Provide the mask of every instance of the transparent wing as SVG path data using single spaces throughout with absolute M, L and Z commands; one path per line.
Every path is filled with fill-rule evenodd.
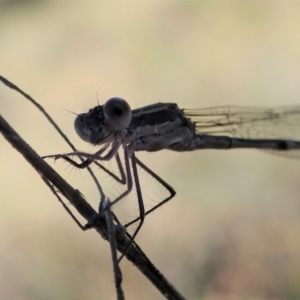
M 290 140 L 300 141 L 300 105 L 292 105 L 290 106 L 284 106 L 276 108 L 250 107 L 228 106 L 223 106 L 200 109 L 185 109 L 184 112 L 185 116 L 191 120 L 195 125 L 196 134 L 221 135 L 226 135 L 238 138 L 249 139 L 267 139 Z M 289 152 L 275 151 L 277 154 L 281 154 L 293 157 L 300 158 L 300 151 L 294 150 L 287 151 Z

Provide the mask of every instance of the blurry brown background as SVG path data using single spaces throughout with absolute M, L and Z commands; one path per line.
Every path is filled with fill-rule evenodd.
M 180 107 L 195 108 L 227 104 L 271 106 L 300 103 L 300 2 L 202 2 L 198 1 L 108 2 L 54 2 L 40 3 L 29 2 L 21 4 L 0 2 L 0 72 L 42 104 L 68 135 L 79 149 L 92 152 L 96 149 L 80 140 L 73 129 L 74 116 L 64 110 L 81 113 L 96 105 L 98 99 L 100 103 L 113 96 L 120 96 L 128 100 L 133 108 L 157 102 L 176 102 Z M 173 200 L 147 218 L 137 240 L 149 257 L 169 280 L 189 299 L 300 299 L 300 161 L 286 159 L 253 150 L 213 151 L 190 153 L 139 153 L 139 157 L 175 188 L 178 194 Z M 0 136 L 0 299 L 116 299 L 108 244 L 91 231 L 84 233 L 78 229 L 36 173 L 4 139 Z M 0 112 L 40 155 L 70 151 L 40 113 L 22 97 L 0 83 Z M 124 260 L 122 264 L 125 293 L 128 299 L 164 299 L 131 264 Z M 97 208 L 98 196 L 97 191 L 84 171 L 77 171 L 60 162 L 52 164 L 73 186 L 80 189 L 93 206 Z M 129 217 L 137 214 L 135 205 L 125 201 L 116 208 L 127 212 Z M 103 187 L 109 189 L 114 183 L 108 180 Z M 163 190 L 156 183 L 158 195 Z M 106 176 L 99 172 L 99 179 Z

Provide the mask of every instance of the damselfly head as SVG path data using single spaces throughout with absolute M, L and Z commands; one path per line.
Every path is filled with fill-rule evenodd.
M 121 98 L 115 97 L 108 100 L 105 104 L 101 106 L 97 106 L 94 108 L 89 110 L 89 112 L 80 114 L 76 117 L 74 124 L 75 129 L 80 138 L 87 142 L 94 144 L 100 144 L 105 141 L 116 132 L 124 129 L 128 127 L 130 123 L 132 118 L 132 114 L 131 109 L 127 102 Z
M 89 143 L 95 144 L 99 144 L 112 134 L 112 130 L 110 130 L 105 126 L 104 121 L 105 118 L 103 112 L 103 106 L 97 106 L 94 108 L 89 110 L 89 112 L 80 114 L 76 117 L 74 124 L 75 130 L 81 139 Z
M 117 131 L 125 129 L 130 124 L 132 117 L 132 113 L 131 109 L 129 105 L 124 99 L 118 97 L 114 97 L 107 100 L 103 107 L 103 111 L 105 119 L 105 124 L 107 125 L 113 130 Z

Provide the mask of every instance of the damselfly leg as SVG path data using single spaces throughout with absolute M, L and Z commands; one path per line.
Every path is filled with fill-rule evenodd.
M 143 163 L 135 156 L 134 151 L 130 151 L 129 147 L 124 146 L 125 172 L 120 159 L 119 153 L 115 151 L 114 157 L 117 163 L 118 171 L 120 174 L 120 178 L 114 173 L 109 170 L 96 161 L 98 160 L 102 161 L 107 160 L 107 156 L 100 157 L 98 153 L 102 154 L 106 149 L 101 149 L 93 155 L 85 153 L 79 152 L 49 156 L 47 158 L 51 157 L 57 159 L 62 158 L 74 166 L 83 169 L 93 163 L 99 167 L 116 181 L 123 185 L 127 184 L 126 190 L 108 204 L 112 206 L 128 195 L 132 191 L 133 181 L 134 183 L 138 201 L 139 212 L 139 216 L 133 220 L 125 224 L 124 227 L 126 228 L 135 223 L 139 222 L 134 232 L 131 237 L 131 242 L 124 253 L 126 253 L 137 235 L 143 224 L 145 216 L 164 204 L 174 197 L 176 193 L 174 189 L 160 177 Z M 158 182 L 168 191 L 169 195 L 152 208 L 147 211 L 145 209 L 139 177 L 137 167 L 137 165 L 144 170 Z M 92 228 L 98 220 L 97 214 L 93 219 L 88 222 L 84 227 L 86 229 Z M 74 156 L 89 157 L 82 163 L 78 163 L 69 157 Z M 103 206 L 100 202 L 99 207 L 99 215 L 103 214 L 102 209 Z M 119 261 L 123 258 L 124 254 L 120 257 Z M 115 219 L 118 224 L 119 221 Z M 131 167 L 132 169 L 132 175 L 131 172 Z

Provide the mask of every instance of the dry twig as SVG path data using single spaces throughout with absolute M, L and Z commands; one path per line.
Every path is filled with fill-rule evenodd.
M 68 212 L 81 228 L 83 227 L 72 214 L 68 208 L 60 198 L 59 194 L 63 195 L 75 208 L 81 216 L 88 221 L 92 219 L 96 212 L 83 197 L 79 191 L 75 189 L 70 185 L 50 166 L 27 144 L 7 122 L 0 114 L 0 131 L 5 138 L 16 150 L 20 152 L 23 156 L 41 176 L 44 181 L 56 195 L 61 203 Z M 167 299 L 185 299 L 167 280 L 147 257 L 136 243 L 133 243 L 129 250 L 125 254 L 126 258 L 134 264 L 153 284 Z M 16 86 L 0 75 L 0 80 L 7 86 L 17 91 L 34 104 L 46 117 L 59 133 L 65 140 L 75 152 L 76 150 L 66 136 L 47 113 L 42 106 Z M 124 234 L 123 227 L 113 225 L 116 236 L 116 247 L 122 254 L 130 240 L 129 236 Z M 109 235 L 105 218 L 103 218 L 96 223 L 94 228 L 103 238 L 107 240 Z M 98 190 L 102 191 L 99 185 Z

